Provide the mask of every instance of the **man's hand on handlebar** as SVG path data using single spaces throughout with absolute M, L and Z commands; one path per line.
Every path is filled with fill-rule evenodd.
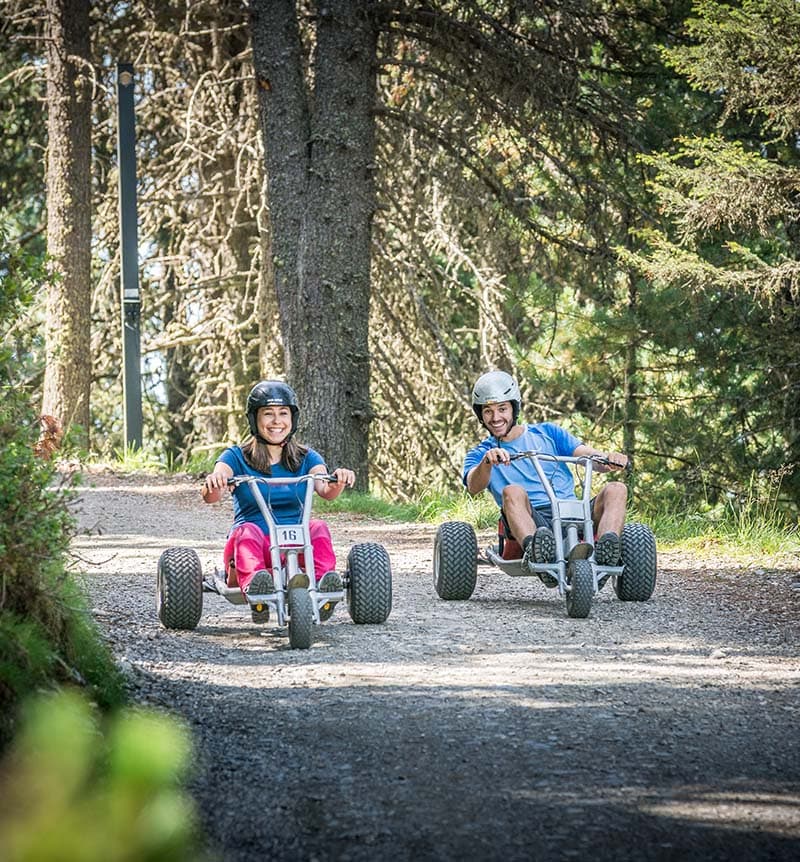
M 593 459 L 596 465 L 596 471 L 602 473 L 618 470 L 625 470 L 630 473 L 632 465 L 628 456 L 623 453 L 613 452 L 599 453 Z
M 498 447 L 489 450 L 483 457 L 482 462 L 492 467 L 498 465 L 505 465 L 510 463 L 511 457 L 508 451 Z

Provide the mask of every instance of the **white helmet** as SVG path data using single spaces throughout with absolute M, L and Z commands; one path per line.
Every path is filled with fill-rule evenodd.
M 502 371 L 491 371 L 482 375 L 475 383 L 472 396 L 472 407 L 479 421 L 483 424 L 482 413 L 483 406 L 507 401 L 512 404 L 513 417 L 512 422 L 516 424 L 521 404 L 521 396 L 519 387 L 515 379 L 507 373 Z

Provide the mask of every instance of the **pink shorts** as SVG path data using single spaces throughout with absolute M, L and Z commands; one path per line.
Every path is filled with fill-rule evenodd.
M 233 529 L 227 541 L 224 552 L 225 571 L 229 573 L 231 562 L 235 565 L 239 586 L 243 589 L 247 586 L 256 570 L 271 569 L 270 552 L 270 537 L 255 523 L 246 523 Z M 330 531 L 325 521 L 313 518 L 309 524 L 309 529 L 314 558 L 315 578 L 318 582 L 326 572 L 335 570 L 336 562 Z M 304 565 L 302 553 L 299 561 Z

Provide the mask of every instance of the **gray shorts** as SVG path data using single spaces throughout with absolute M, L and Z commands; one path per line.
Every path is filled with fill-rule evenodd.
M 537 528 L 542 527 L 552 528 L 552 523 L 553 519 L 552 508 L 549 504 L 545 506 L 532 508 L 532 516 Z M 502 508 L 500 514 L 504 524 L 506 537 L 511 540 L 515 538 L 512 534 L 507 520 Z M 590 510 L 593 518 L 595 498 L 590 501 Z

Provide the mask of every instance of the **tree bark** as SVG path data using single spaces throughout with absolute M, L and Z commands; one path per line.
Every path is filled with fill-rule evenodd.
M 376 94 L 376 29 L 362 0 L 317 3 L 313 70 L 309 70 L 303 51 L 294 0 L 257 0 L 252 5 L 251 25 L 267 167 L 276 291 L 284 343 L 287 379 L 297 390 L 301 407 L 300 438 L 321 451 L 330 469 L 345 465 L 357 471 L 357 488 L 366 489 L 368 482 L 368 430 L 372 415 L 369 392 L 370 376 L 368 348 L 370 289 L 371 226 L 374 209 L 374 109 Z
M 91 378 L 90 324 L 91 320 L 91 156 L 90 152 L 92 87 L 90 73 L 89 0 L 46 0 L 48 145 L 47 156 L 47 243 L 50 276 L 47 287 L 46 362 L 43 392 L 43 413 L 54 416 L 65 428 L 74 424 L 81 428 L 77 442 L 87 446 L 90 422 L 89 401 Z

